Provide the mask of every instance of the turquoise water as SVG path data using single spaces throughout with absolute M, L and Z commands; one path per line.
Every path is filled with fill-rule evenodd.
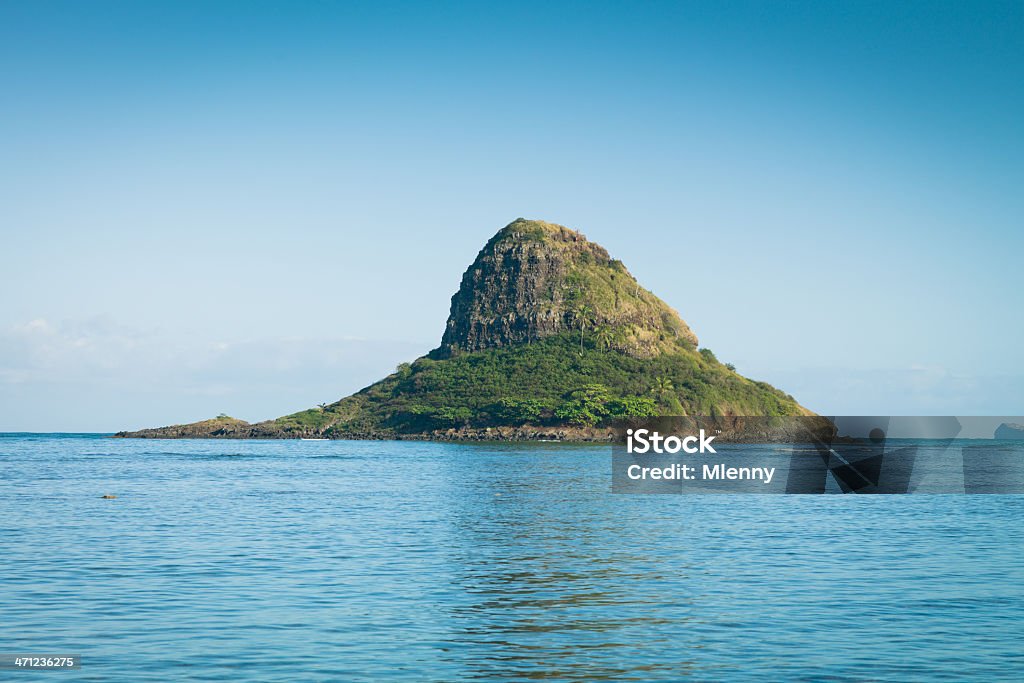
M 548 444 L 506 446 L 371 442 L 229 441 L 140 441 L 81 436 L 0 436 L 0 652 L 80 653 L 82 670 L 49 673 L 1 672 L 11 679 L 135 681 L 198 680 L 642 680 L 1020 680 L 1024 672 L 1024 496 L 629 496 L 609 494 L 609 447 Z

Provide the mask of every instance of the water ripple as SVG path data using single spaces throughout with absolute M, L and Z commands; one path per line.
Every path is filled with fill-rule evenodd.
M 518 680 L 967 680 L 1020 679 L 1024 663 L 1019 644 L 1024 636 L 1023 496 L 610 496 L 607 448 L 544 444 L 508 446 L 400 443 L 182 441 L 163 443 L 78 437 L 7 437 L 0 440 L 0 573 L 3 591 L 2 649 L 78 653 L 84 657 L 80 680 Z

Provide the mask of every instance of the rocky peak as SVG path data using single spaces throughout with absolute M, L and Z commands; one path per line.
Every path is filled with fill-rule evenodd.
M 434 354 L 445 358 L 461 351 L 473 351 L 530 342 L 543 337 L 570 332 L 600 339 L 600 343 L 636 356 L 649 357 L 679 345 L 695 347 L 698 339 L 674 310 L 640 285 L 620 261 L 611 258 L 604 248 L 587 240 L 580 232 L 555 224 L 518 218 L 491 238 L 464 274 L 459 291 L 452 297 L 451 310 L 441 344 Z

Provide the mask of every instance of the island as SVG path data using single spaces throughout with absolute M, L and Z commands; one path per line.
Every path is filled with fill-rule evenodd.
M 500 230 L 487 242 L 461 278 L 439 346 L 411 363 L 401 363 L 392 374 L 343 399 L 256 424 L 223 415 L 196 423 L 120 432 L 114 436 L 126 438 L 267 438 L 602 441 L 611 439 L 616 421 L 663 416 L 814 416 L 791 396 L 767 384 L 740 376 L 732 365 L 720 362 L 710 349 L 700 347 L 697 336 L 674 309 L 639 284 L 623 263 L 579 232 L 557 224 L 519 218 Z

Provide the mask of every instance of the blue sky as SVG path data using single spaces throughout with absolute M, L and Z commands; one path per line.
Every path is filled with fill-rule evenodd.
M 1024 392 L 1021 301 L 1024 278 L 1024 3 L 354 3 L 298 2 L 106 3 L 5 2 L 0 7 L 0 232 L 4 257 L 0 285 L 0 430 L 108 430 L 198 419 L 223 411 L 248 419 L 264 419 L 343 396 L 436 345 L 461 274 L 490 235 L 517 216 L 546 219 L 579 229 L 624 261 L 640 281 L 679 310 L 704 343 L 746 375 L 774 382 L 818 412 L 859 414 L 1020 414 Z

